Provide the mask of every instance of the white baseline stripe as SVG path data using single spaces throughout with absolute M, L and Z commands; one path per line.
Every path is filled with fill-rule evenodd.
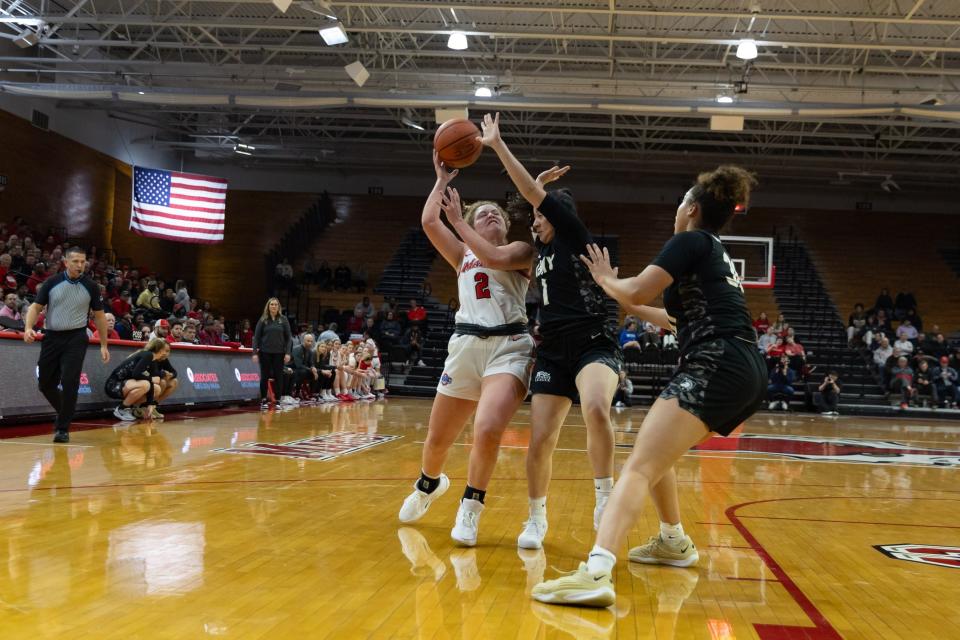
M 180 177 L 171 175 L 171 185 L 190 186 L 200 186 L 221 189 L 227 189 L 227 182 L 218 182 Z
M 156 215 L 134 212 L 134 219 L 139 221 L 144 224 L 155 223 L 161 223 L 181 227 L 185 230 L 199 230 L 220 231 L 224 231 L 224 224 L 211 222 L 187 222 Z
M 223 222 L 225 218 L 224 213 L 209 212 L 203 211 L 188 211 L 173 207 L 167 207 L 159 205 L 147 204 L 134 201 L 134 206 L 146 212 L 150 212 L 163 214 L 167 213 L 190 217 L 202 218 L 212 222 Z
M 219 232 L 213 232 L 209 233 L 185 231 L 179 231 L 139 224 L 136 220 L 131 220 L 131 227 L 144 231 L 173 238 L 183 238 L 208 239 L 223 240 L 223 234 Z

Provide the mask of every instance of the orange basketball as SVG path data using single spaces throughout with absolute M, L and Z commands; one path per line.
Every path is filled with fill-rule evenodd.
M 481 134 L 477 126 L 465 118 L 457 118 L 445 122 L 437 129 L 434 139 L 434 147 L 441 161 L 449 168 L 464 168 L 473 164 L 478 158 L 482 151 L 482 145 L 477 139 Z

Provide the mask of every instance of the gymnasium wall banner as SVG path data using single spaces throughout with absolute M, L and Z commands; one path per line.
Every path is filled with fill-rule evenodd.
M 178 373 L 179 387 L 165 403 L 173 405 L 201 405 L 209 403 L 235 402 L 256 399 L 259 394 L 260 368 L 251 360 L 252 350 L 217 347 L 204 347 L 185 345 L 173 345 L 170 361 Z M 38 389 L 38 374 L 37 361 L 40 351 L 40 343 L 26 344 L 19 333 L 0 333 L 0 381 L 0 419 L 8 419 L 20 416 L 52 414 L 52 410 Z M 106 396 L 103 387 L 111 372 L 129 355 L 144 345 L 128 341 L 110 341 L 111 362 L 105 365 L 100 362 L 99 342 L 91 341 L 83 364 L 78 397 L 77 411 L 94 411 L 115 407 L 116 401 Z

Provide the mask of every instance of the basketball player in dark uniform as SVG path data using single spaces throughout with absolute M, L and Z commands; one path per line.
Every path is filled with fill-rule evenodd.
M 560 428 L 578 394 L 588 433 L 588 455 L 593 469 L 595 490 L 594 529 L 598 526 L 602 512 L 613 488 L 614 436 L 610 418 L 610 407 L 618 384 L 623 358 L 619 345 L 608 324 L 603 292 L 579 258 L 593 239 L 577 214 L 574 200 L 567 190 L 545 192 L 544 185 L 561 177 L 569 168 L 554 167 L 534 179 L 511 153 L 499 135 L 498 117 L 487 115 L 484 120 L 482 142 L 496 152 L 527 205 L 526 213 L 530 216 L 538 254 L 535 273 L 542 297 L 540 333 L 543 339 L 537 351 L 532 383 L 531 436 L 527 457 L 529 516 L 518 539 L 520 548 L 540 549 L 547 530 L 546 497 L 552 471 L 552 456 L 557 444 Z
M 738 275 L 717 235 L 733 216 L 736 204 L 746 204 L 755 181 L 751 174 L 738 167 L 728 165 L 700 175 L 677 209 L 675 234 L 652 263 L 634 278 L 618 279 L 607 252 L 592 244 L 584 260 L 598 284 L 630 312 L 677 331 L 682 356 L 677 372 L 646 416 L 636 438 L 634 448 L 606 507 L 589 560 L 569 575 L 535 586 L 532 596 L 541 602 L 590 606 L 609 606 L 615 599 L 612 576 L 616 553 L 641 513 L 646 499 L 665 476 L 671 475 L 674 463 L 691 447 L 715 433 L 728 435 L 763 403 L 766 385 L 766 367 L 756 347 L 756 339 Z M 665 310 L 644 306 L 663 292 Z M 631 561 L 639 548 L 630 551 Z

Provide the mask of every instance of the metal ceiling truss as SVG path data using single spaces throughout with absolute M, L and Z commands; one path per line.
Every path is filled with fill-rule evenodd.
M 956 0 L 680 0 L 400 1 L 296 0 L 285 14 L 261 0 L 0 0 L 0 37 L 11 40 L 33 32 L 39 39 L 35 50 L 0 50 L 1 88 L 29 82 L 67 88 L 107 87 L 114 95 L 94 102 L 63 101 L 71 106 L 102 109 L 154 125 L 158 133 L 149 143 L 181 150 L 229 154 L 235 136 L 258 141 L 263 160 L 317 156 L 320 162 L 373 141 L 421 152 L 430 137 L 399 124 L 410 97 L 443 95 L 448 101 L 473 101 L 474 88 L 482 85 L 496 92 L 488 107 L 507 104 L 503 127 L 536 154 L 538 149 L 562 149 L 565 154 L 695 152 L 778 159 L 819 158 L 825 161 L 920 163 L 931 168 L 960 156 L 960 119 L 954 114 L 898 114 L 797 117 L 796 108 L 825 106 L 926 105 L 947 110 L 960 106 L 960 3 Z M 210 107 L 183 102 L 165 106 L 117 103 L 117 85 L 151 93 L 307 95 L 314 91 L 351 98 L 395 96 L 377 108 L 340 105 L 326 109 L 249 108 L 233 103 Z M 710 132 L 705 112 L 678 115 L 656 114 L 550 112 L 550 105 L 573 98 L 591 103 L 637 99 L 644 104 L 698 101 L 709 106 L 720 92 L 730 92 L 747 115 L 743 132 Z M 345 46 L 326 47 L 316 30 L 340 22 L 351 39 Z M 345 74 L 343 65 L 359 59 L 372 74 L 361 89 Z M 748 63 L 733 55 L 741 38 L 755 39 L 761 55 Z M 464 52 L 447 49 L 447 36 L 456 29 L 468 35 L 470 48 Z M 749 113 L 754 104 L 795 110 L 793 115 Z M 413 111 L 429 130 L 433 124 L 432 113 L 418 104 Z M 277 82 L 299 91 L 279 91 Z

